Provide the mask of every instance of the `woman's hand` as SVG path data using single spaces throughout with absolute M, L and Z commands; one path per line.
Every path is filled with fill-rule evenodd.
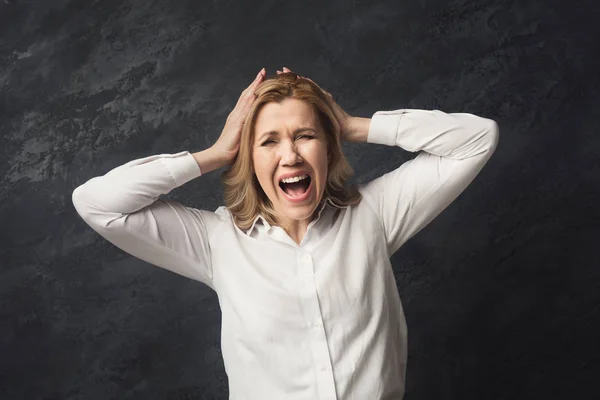
M 333 110 L 335 116 L 340 129 L 342 139 L 348 141 L 353 141 L 353 123 L 354 117 L 345 112 L 334 100 L 332 95 L 328 92 L 323 89 L 317 84 L 309 78 L 302 76 L 300 78 L 306 79 L 316 85 L 327 97 Z M 277 71 L 277 75 L 283 72 L 293 72 L 286 67 L 283 67 L 283 71 Z
M 232 163 L 239 151 L 241 134 L 246 117 L 253 103 L 256 98 L 255 91 L 261 82 L 263 82 L 266 75 L 266 71 L 264 67 L 258 74 L 254 81 L 242 92 L 234 108 L 227 118 L 223 131 L 218 139 L 211 148 L 222 157 L 229 166 Z

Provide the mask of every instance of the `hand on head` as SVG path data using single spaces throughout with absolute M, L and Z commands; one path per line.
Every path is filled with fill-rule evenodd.
M 352 117 L 347 113 L 336 103 L 331 94 L 327 91 L 323 89 L 311 79 L 300 75 L 298 75 L 300 78 L 305 79 L 311 82 L 321 90 L 325 94 L 328 99 L 336 117 L 337 122 L 339 126 L 342 139 L 348 139 L 350 132 L 350 124 Z M 291 70 L 284 66 L 282 71 L 277 70 L 277 74 L 292 72 Z
M 241 94 L 234 108 L 227 118 L 223 131 L 213 147 L 219 153 L 231 164 L 239 151 L 241 134 L 245 119 L 256 97 L 255 92 L 259 84 L 263 82 L 266 76 L 266 71 L 263 67 L 259 72 L 255 79 Z
M 227 164 L 231 164 L 239 151 L 241 134 L 243 126 L 249 111 L 256 98 L 255 92 L 259 85 L 265 80 L 266 74 L 265 68 L 262 68 L 254 80 L 241 94 L 234 108 L 227 118 L 223 131 L 218 139 L 212 147 L 227 161 Z M 352 117 L 347 113 L 334 101 L 333 96 L 322 88 L 309 78 L 298 75 L 300 78 L 308 80 L 318 87 L 328 98 L 340 129 L 342 139 L 348 139 L 350 131 L 350 124 Z M 283 67 L 283 71 L 277 70 L 277 74 L 292 72 L 289 68 Z

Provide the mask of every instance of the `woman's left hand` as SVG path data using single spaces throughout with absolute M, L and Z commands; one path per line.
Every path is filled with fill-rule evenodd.
M 323 89 L 317 84 L 309 78 L 300 75 L 301 78 L 306 79 L 310 81 L 314 84 L 321 89 L 321 90 L 328 98 L 339 126 L 342 139 L 348 141 L 352 141 L 352 131 L 351 127 L 352 125 L 353 117 L 343 110 L 334 100 L 332 95 L 328 92 Z M 293 72 L 285 66 L 282 71 L 277 70 L 277 74 L 284 72 Z

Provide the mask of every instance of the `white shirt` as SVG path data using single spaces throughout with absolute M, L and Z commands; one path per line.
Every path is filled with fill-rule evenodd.
M 372 116 L 367 142 L 399 147 L 412 152 L 423 151 L 396 169 L 359 187 L 364 199 L 357 205 L 340 209 L 325 201 L 317 219 L 311 222 L 300 245 L 294 242 L 282 228 L 269 226 L 260 216 L 246 233 L 235 225 L 228 210 L 222 205 L 214 213 L 158 198 L 202 174 L 190 152 L 155 155 L 131 161 L 89 181 L 74 190 L 72 200 L 79 215 L 98 233 L 124 251 L 147 262 L 201 282 L 216 291 L 222 313 L 221 346 L 229 385 L 230 399 L 275 400 L 367 400 L 400 399 L 404 396 L 407 353 L 407 327 L 390 260 L 393 253 L 431 221 L 455 199 L 478 174 L 496 148 L 499 132 L 497 124 L 492 120 L 465 113 L 450 114 L 439 111 L 401 109 L 394 111 L 379 111 Z

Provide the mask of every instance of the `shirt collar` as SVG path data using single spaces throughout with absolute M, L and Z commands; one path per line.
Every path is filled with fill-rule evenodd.
M 253 223 L 249 229 L 245 231 L 246 235 L 250 236 L 254 229 L 258 229 L 267 231 L 272 227 L 260 213 L 254 220 Z M 319 207 L 318 215 L 316 219 L 317 220 L 319 219 L 322 213 L 326 206 L 333 208 L 343 209 L 349 206 L 340 206 L 333 203 L 329 197 L 323 201 Z

